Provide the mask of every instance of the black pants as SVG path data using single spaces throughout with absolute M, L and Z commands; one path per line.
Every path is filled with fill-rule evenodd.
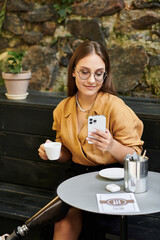
M 106 165 L 90 166 L 86 166 L 74 163 L 73 161 L 71 164 L 71 165 L 67 171 L 63 179 L 63 181 L 69 178 L 82 174 L 92 172 L 99 171 L 105 168 L 122 167 L 124 167 L 119 163 L 110 164 Z

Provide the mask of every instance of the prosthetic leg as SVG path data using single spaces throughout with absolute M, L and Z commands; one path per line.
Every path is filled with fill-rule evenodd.
M 36 229 L 51 222 L 55 222 L 59 221 L 65 217 L 70 207 L 68 205 L 61 201 L 61 200 L 58 196 L 55 198 L 45 206 L 38 212 L 33 216 L 25 222 L 23 226 L 19 226 L 7 237 L 5 237 L 5 240 L 13 240 L 20 239 L 25 236 L 28 232 Z

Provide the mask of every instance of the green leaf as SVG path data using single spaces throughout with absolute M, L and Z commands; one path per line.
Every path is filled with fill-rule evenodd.
M 54 4 L 54 8 L 57 10 L 61 9 L 60 8 L 60 5 L 58 4 Z
M 9 61 L 15 61 L 15 58 L 14 57 L 10 57 L 6 60 Z
M 18 54 L 15 52 L 8 51 L 8 55 L 10 56 L 14 56 L 12 57 L 16 58 L 18 57 Z
M 16 74 L 16 73 L 20 73 L 22 69 L 22 60 L 26 52 L 24 51 L 8 51 L 8 54 L 9 56 L 7 60 L 8 64 L 9 71 Z
M 72 8 L 70 7 L 69 6 L 66 10 L 67 13 L 70 14 L 72 13 Z
M 52 45 L 56 43 L 58 41 L 57 38 L 54 38 L 52 41 Z
M 10 65 L 7 66 L 11 69 L 14 69 L 14 66 L 10 64 Z
M 58 22 L 60 23 L 66 19 L 67 15 L 72 13 L 72 6 L 71 6 L 74 2 L 74 0 L 58 0 L 55 2 L 57 3 L 53 5 L 57 12 L 59 16 Z M 82 1 L 84 0 L 81 0 L 78 2 Z
M 60 9 L 58 12 L 60 16 L 66 16 L 66 10 L 64 9 Z

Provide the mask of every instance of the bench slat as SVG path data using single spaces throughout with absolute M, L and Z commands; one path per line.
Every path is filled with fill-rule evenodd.
M 55 196 L 55 192 L 38 189 L 29 187 L 25 187 L 13 184 L 9 184 L 1 182 L 0 183 L 0 207 L 1 205 L 0 212 L 0 216 L 3 216 L 13 218 L 20 220 L 25 220 L 29 218 L 37 212 L 52 200 Z
M 15 193 L 18 192 L 26 194 L 30 195 L 29 194 L 39 197 L 43 196 L 45 198 L 50 198 L 53 192 L 52 190 L 47 190 L 45 189 L 32 187 L 26 186 L 15 184 L 8 183 L 2 182 L 0 182 L 0 191 L 6 191 Z
M 18 204 L 15 203 L 17 202 L 6 202 L 0 201 L 0 207 L 1 205 L 0 212 L 0 216 L 1 216 L 12 219 L 20 220 L 25 221 L 35 214 L 37 212 L 41 209 L 40 208 L 33 206 L 35 207 L 29 206 L 25 206 Z
M 3 121 L 4 119 L 3 126 L 3 130 L 6 131 L 23 132 L 21 133 L 35 134 L 52 136 L 53 134 L 52 128 L 53 120 L 53 111 L 54 107 L 51 107 L 51 109 L 44 109 L 46 108 L 39 109 L 30 107 L 18 106 L 11 106 L 5 105 L 2 107 L 1 114 L 1 121 Z M 43 124 L 46 123 L 47 121 L 47 124 Z
M 42 160 L 38 162 L 37 161 L 23 160 L 25 159 L 9 158 L 4 157 L 0 159 L 0 181 L 2 182 L 6 182 L 10 183 L 17 184 L 24 186 L 24 185 L 34 187 L 46 189 L 51 190 L 55 190 L 59 184 L 61 180 L 62 178 L 63 180 L 65 172 L 68 169 L 68 165 L 58 163 L 57 161 L 44 161 Z

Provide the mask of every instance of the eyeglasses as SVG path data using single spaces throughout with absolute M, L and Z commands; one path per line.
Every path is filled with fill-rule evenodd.
M 81 80 L 87 80 L 91 75 L 92 74 L 93 74 L 96 81 L 100 82 L 104 81 L 104 80 L 107 76 L 107 72 L 101 71 L 103 70 L 98 70 L 94 73 L 92 73 L 88 70 L 84 69 L 82 69 L 78 71 L 76 69 L 76 71 L 78 74 Z

